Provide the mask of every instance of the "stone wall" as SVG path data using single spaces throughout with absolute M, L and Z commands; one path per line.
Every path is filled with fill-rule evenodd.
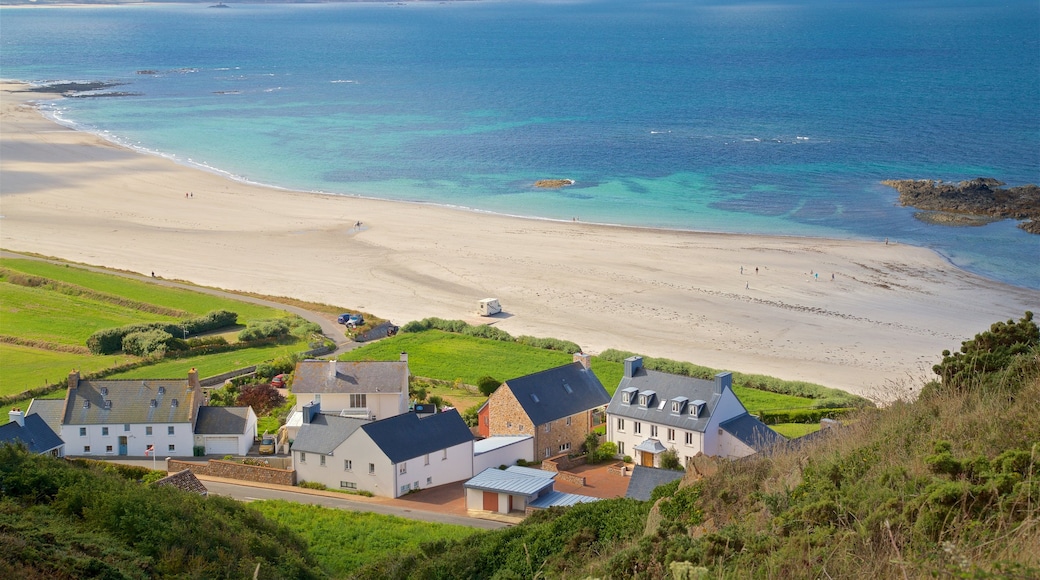
M 538 436 L 531 421 L 509 388 L 499 387 L 489 398 L 488 406 L 489 430 L 490 436 L 506 436 L 531 435 L 535 437 L 535 451 L 536 459 L 540 457 L 537 446 Z
M 586 463 L 587 457 L 583 455 L 571 458 L 567 454 L 563 454 L 541 461 L 541 470 L 549 471 L 557 473 L 556 480 L 584 486 L 586 481 L 584 476 L 580 476 L 566 471 Z
M 608 473 L 614 475 L 627 476 L 627 468 L 625 462 L 618 462 L 608 467 Z
M 270 484 L 293 486 L 296 482 L 296 474 L 294 470 L 282 469 L 270 467 L 247 465 L 230 461 L 216 460 L 212 459 L 205 463 L 184 461 L 171 459 L 167 463 L 168 472 L 175 473 L 189 468 L 196 476 L 207 476 Z

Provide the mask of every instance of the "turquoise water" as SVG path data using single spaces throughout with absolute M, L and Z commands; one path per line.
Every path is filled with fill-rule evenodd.
M 889 178 L 934 178 L 952 181 L 990 175 L 1013 185 L 1040 182 L 1040 14 L 1034 1 L 941 1 L 645 2 L 594 0 L 586 2 L 463 2 L 403 4 L 238 5 L 215 11 L 202 4 L 91 8 L 1 9 L 0 62 L 3 77 L 34 81 L 111 79 L 138 97 L 63 100 L 52 113 L 66 121 L 129 145 L 252 181 L 296 189 L 421 201 L 524 216 L 681 229 L 893 240 L 932 248 L 967 270 L 1023 286 L 1040 289 L 1040 238 L 1026 234 L 1009 221 L 972 229 L 925 225 L 896 204 L 896 192 L 878 183 Z M 550 192 L 531 186 L 540 178 L 571 178 L 575 186 Z

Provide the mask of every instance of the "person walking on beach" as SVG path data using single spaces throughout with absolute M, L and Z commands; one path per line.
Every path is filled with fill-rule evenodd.
M 740 268 L 740 273 L 743 274 L 744 269 L 742 265 Z

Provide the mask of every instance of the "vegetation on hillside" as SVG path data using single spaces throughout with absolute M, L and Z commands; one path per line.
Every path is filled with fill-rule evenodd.
M 0 549 L 5 555 L 0 561 L 0 578 L 252 578 L 284 579 L 295 578 L 320 578 L 326 576 L 300 536 L 270 521 L 247 506 L 228 498 L 201 496 L 166 487 L 154 487 L 123 478 L 116 469 L 28 454 L 23 448 L 7 445 L 0 447 Z
M 477 578 L 568 577 L 633 578 L 697 577 L 856 578 L 1032 578 L 1040 576 L 1040 419 L 1040 347 L 1030 313 L 1021 322 L 997 325 L 963 344 L 960 357 L 949 356 L 935 368 L 941 379 L 916 400 L 898 400 L 884 409 L 865 408 L 846 426 L 834 428 L 765 455 L 720 462 L 718 472 L 700 480 L 693 475 L 657 490 L 651 503 L 612 500 L 539 513 L 516 528 L 488 533 L 463 543 L 429 543 L 412 555 L 375 562 L 358 573 L 363 578 Z M 959 364 L 956 372 L 943 374 L 963 361 L 987 359 L 1000 357 L 1000 364 Z

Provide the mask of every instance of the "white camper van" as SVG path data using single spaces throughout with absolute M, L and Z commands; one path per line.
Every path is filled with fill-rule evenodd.
M 478 308 L 478 315 L 483 316 L 490 316 L 501 312 L 501 306 L 497 298 L 487 298 L 479 301 Z

